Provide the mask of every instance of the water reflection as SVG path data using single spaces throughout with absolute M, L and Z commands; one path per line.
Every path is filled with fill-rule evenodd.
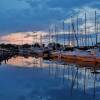
M 18 57 L 13 57 L 7 61 L 6 64 L 11 65 L 18 67 L 46 67 L 49 66 L 45 63 L 43 63 L 43 59 L 41 58 L 40 58 L 26 57 L 26 58 L 22 56 L 16 56 Z M 5 62 L 4 60 L 2 63 L 3 65 Z M 42 66 L 42 64 L 43 64 L 43 65 Z
M 49 60 L 43 60 L 42 58 L 38 58 L 30 57 L 26 58 L 19 56 L 9 59 L 5 65 L 3 61 L 2 64 L 2 66 L 0 72 L 1 76 L 0 77 L 0 100 L 7 100 L 8 96 L 10 99 L 11 100 L 68 100 L 76 100 L 74 99 L 80 100 L 80 98 L 83 100 L 100 100 L 100 75 L 99 73 L 100 69 L 95 67 L 94 68 L 89 66 L 83 67 L 85 66 L 75 64 L 67 63 L 59 61 Z

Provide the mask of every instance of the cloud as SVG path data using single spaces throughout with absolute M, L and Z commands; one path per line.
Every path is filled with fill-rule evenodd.
M 47 3 L 49 6 L 55 8 L 55 7 L 59 7 L 68 9 L 71 8 L 80 7 L 91 2 L 90 0 L 80 0 L 82 1 L 78 0 L 49 0 Z
M 11 9 L 15 10 L 14 9 L 18 10 L 22 9 L 27 8 L 29 7 L 28 3 L 24 2 L 24 0 L 8 0 L 10 1 L 6 0 L 1 0 L 0 3 L 0 10 L 6 11 L 5 10 Z
M 78 20 L 78 28 L 79 26 L 78 31 L 79 33 L 83 33 L 84 35 L 85 31 L 85 12 L 86 14 L 86 29 L 87 33 L 91 33 L 89 34 L 94 33 L 95 33 L 95 10 L 96 12 L 96 28 L 99 33 L 100 31 L 100 27 L 99 29 L 100 25 L 100 20 L 99 22 L 100 18 L 100 12 L 99 14 L 100 10 L 100 9 L 96 8 L 94 8 L 87 6 L 85 6 L 80 9 L 78 8 L 74 9 L 74 12 L 76 12 L 76 14 L 72 16 L 72 18 L 71 17 L 67 18 L 64 20 L 63 20 L 66 25 L 70 25 L 71 29 L 72 29 L 72 21 L 73 19 L 74 25 L 74 27 L 77 32 L 77 26 L 76 28 L 77 24 L 77 18 Z
M 1 2 L 0 0 L 0 31 L 1 35 L 3 33 L 17 32 L 22 31 L 38 31 L 42 30 L 46 31 L 48 27 L 51 23 L 55 23 L 68 18 L 72 15 L 78 15 L 82 8 L 86 6 L 89 8 L 90 7 L 94 9 L 97 8 L 99 9 L 98 4 L 99 6 L 98 0 L 79 0 L 9 0 L 11 1 L 6 0 L 2 0 Z
M 41 40 L 41 33 L 43 38 L 44 37 L 48 34 L 48 33 L 40 31 L 36 32 L 21 32 L 11 33 L 7 35 L 1 36 L 0 39 L 0 43 L 5 43 L 18 44 L 27 44 L 25 43 L 31 44 L 35 42 L 39 42 L 40 44 Z M 43 43 L 45 41 L 44 39 Z

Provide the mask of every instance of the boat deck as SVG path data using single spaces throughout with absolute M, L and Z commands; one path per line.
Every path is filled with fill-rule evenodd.
M 73 51 L 75 52 L 55 52 L 51 53 L 51 57 L 54 58 L 56 58 L 66 60 L 77 60 L 79 63 L 79 61 L 84 62 L 99 63 L 100 63 L 100 56 L 91 54 L 87 52 L 77 52 Z

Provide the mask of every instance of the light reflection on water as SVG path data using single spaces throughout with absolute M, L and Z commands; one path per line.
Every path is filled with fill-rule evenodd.
M 19 56 L 18 57 L 14 57 L 8 60 L 8 62 L 2 62 L 2 64 L 0 68 L 0 100 L 7 100 L 9 97 L 9 100 L 81 100 L 100 100 L 100 74 L 98 73 L 94 74 L 93 72 L 92 74 L 93 68 L 85 68 L 81 66 L 73 64 L 69 64 L 61 62 L 46 60 L 41 59 L 43 58 L 38 58 L 30 57 L 26 58 Z M 96 71 L 99 71 L 99 67 L 98 70 Z

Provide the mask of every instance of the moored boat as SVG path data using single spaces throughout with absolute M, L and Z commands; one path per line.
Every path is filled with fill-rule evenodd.
M 96 57 L 96 62 L 99 63 L 100 63 L 100 57 Z

